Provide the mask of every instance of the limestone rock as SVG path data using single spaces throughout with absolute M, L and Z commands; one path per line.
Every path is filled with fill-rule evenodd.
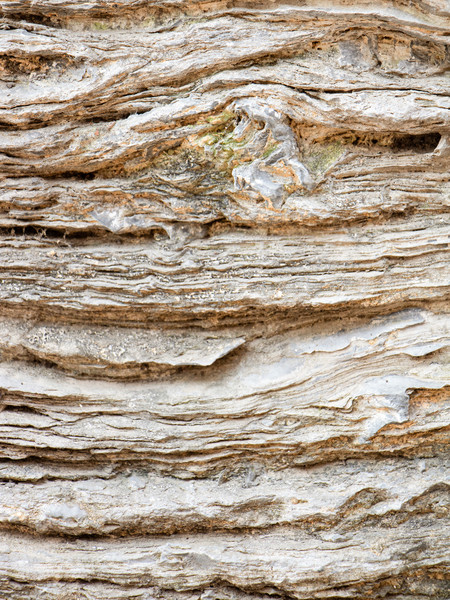
M 450 402 L 449 338 L 450 9 L 446 0 L 307 1 L 294 3 L 119 0 L 0 0 L 0 530 L 0 598 L 15 600 L 383 600 L 446 600 L 450 599 L 449 450 Z

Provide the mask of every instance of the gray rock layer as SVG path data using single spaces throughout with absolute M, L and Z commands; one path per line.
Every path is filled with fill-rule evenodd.
M 0 0 L 0 600 L 446 600 L 450 599 L 449 454 L 450 398 L 449 341 L 450 8 L 446 0 L 320 1 L 274 3 L 241 1 L 131 0 L 80 2 L 65 0 Z

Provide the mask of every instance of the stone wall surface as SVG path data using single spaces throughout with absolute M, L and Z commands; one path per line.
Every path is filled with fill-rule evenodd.
M 446 0 L 285 0 L 0 0 L 0 600 L 450 600 L 449 451 L 450 397 L 450 259 L 450 3 Z

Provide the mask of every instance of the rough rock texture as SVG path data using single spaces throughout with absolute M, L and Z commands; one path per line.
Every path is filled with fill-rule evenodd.
M 450 397 L 449 343 L 450 69 L 450 6 L 447 0 L 382 1 L 310 0 L 294 2 L 175 0 L 0 0 L 0 540 L 0 600 L 450 600 L 449 453 Z

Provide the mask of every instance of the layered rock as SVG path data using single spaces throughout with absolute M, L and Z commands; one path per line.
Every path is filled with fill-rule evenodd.
M 449 213 L 450 107 L 448 78 L 450 11 L 445 1 L 332 3 L 188 2 L 184 0 L 70 2 L 66 0 L 3 0 L 0 45 L 0 502 L 0 596 L 13 599 L 164 600 L 374 599 L 417 600 L 449 598 L 448 448 L 450 415 L 449 328 Z

